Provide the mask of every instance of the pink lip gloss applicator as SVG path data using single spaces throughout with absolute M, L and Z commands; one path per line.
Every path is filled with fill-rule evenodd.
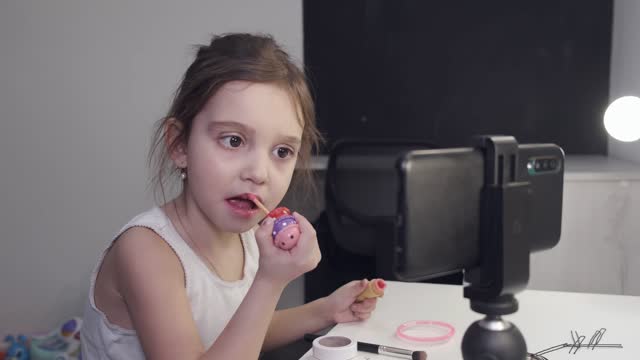
M 259 201 L 255 195 L 251 194 L 247 195 L 247 197 L 259 208 L 268 216 L 269 214 L 269 210 Z
M 275 219 L 273 226 L 272 236 L 274 240 L 274 244 L 279 248 L 285 250 L 289 250 L 296 246 L 297 243 L 300 236 L 300 231 L 298 223 L 292 215 L 290 210 L 285 207 L 280 207 L 275 209 L 270 212 L 257 198 L 255 195 L 249 193 L 248 198 L 256 204 L 267 216 Z

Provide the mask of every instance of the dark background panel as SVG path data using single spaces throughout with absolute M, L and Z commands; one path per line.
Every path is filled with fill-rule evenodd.
M 522 2 L 497 1 L 479 2 L 464 1 L 448 2 L 397 0 L 314 1 L 304 0 L 304 57 L 316 98 L 319 127 L 328 139 L 328 145 L 341 138 L 403 138 L 427 140 L 442 146 L 467 146 L 473 134 L 506 134 L 515 136 L 521 142 L 551 142 L 561 145 L 568 154 L 607 154 L 607 137 L 601 120 L 608 101 L 612 14 L 612 0 L 581 1 L 577 0 Z

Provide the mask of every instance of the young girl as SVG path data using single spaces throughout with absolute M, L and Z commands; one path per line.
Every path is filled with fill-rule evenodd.
M 320 254 L 314 229 L 304 216 L 293 213 L 302 231 L 297 245 L 288 251 L 277 248 L 272 240 L 273 219 L 257 224 L 265 215 L 248 199 L 254 196 L 271 209 L 278 205 L 287 191 L 297 163 L 303 169 L 318 138 L 311 97 L 303 74 L 290 60 L 288 56 L 270 37 L 245 34 L 230 34 L 214 38 L 208 46 L 201 46 L 185 75 L 168 114 L 159 124 L 151 154 L 157 158 L 156 181 L 161 190 L 168 175 L 177 174 L 182 181 L 182 188 L 177 197 L 136 217 L 124 226 L 102 257 L 93 273 L 82 331 L 82 352 L 85 359 L 257 359 L 260 351 L 274 348 L 336 323 L 367 319 L 375 307 L 376 299 L 357 302 L 356 297 L 366 286 L 367 280 L 354 281 L 343 286 L 327 297 L 292 309 L 274 311 L 286 284 L 318 265 Z

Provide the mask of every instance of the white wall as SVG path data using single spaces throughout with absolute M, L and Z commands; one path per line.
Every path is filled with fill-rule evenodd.
M 123 0 L 100 1 L 74 0 L 5 0 L 0 3 L 0 185 L 0 333 L 48 330 L 70 316 L 81 314 L 91 269 L 111 237 L 130 217 L 152 205 L 152 198 L 146 190 L 147 178 L 146 157 L 153 123 L 168 109 L 170 97 L 193 54 L 192 44 L 207 43 L 213 33 L 243 31 L 272 33 L 297 59 L 302 59 L 302 1 L 219 0 L 215 1 Z
M 640 96 L 640 38 L 638 34 L 640 30 L 640 1 L 634 0 L 614 0 L 613 28 L 611 58 L 610 91 L 610 100 L 613 101 L 619 97 L 627 95 Z M 632 161 L 640 164 L 640 141 L 624 143 L 609 137 L 609 156 Z
M 533 289 L 628 295 L 640 296 L 640 282 L 636 279 L 640 273 L 640 243 L 637 239 L 640 232 L 640 224 L 637 220 L 640 216 L 640 166 L 632 162 L 601 156 L 585 156 L 571 155 L 566 157 L 564 179 L 562 225 L 560 242 L 552 249 L 532 254 L 528 288 Z

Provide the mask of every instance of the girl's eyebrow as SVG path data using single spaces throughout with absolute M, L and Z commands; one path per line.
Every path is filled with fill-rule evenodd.
M 210 131 L 220 127 L 233 128 L 239 128 L 244 132 L 250 133 L 254 133 L 255 131 L 251 128 L 242 123 L 231 121 L 211 121 L 208 125 L 208 130 Z
M 301 140 L 299 137 L 295 136 L 285 136 L 281 139 L 283 139 L 283 142 L 288 143 L 295 145 L 297 145 L 301 144 Z
M 244 132 L 252 134 L 256 132 L 254 129 L 243 124 L 238 122 L 230 121 L 211 121 L 208 125 L 208 130 L 210 131 L 221 127 L 224 128 L 239 128 Z M 281 137 L 283 142 L 288 143 L 294 145 L 300 145 L 301 141 L 300 137 L 291 135 L 285 135 Z

